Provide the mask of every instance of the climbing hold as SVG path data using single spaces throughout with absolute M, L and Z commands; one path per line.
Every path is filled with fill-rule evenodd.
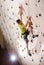
M 40 62 L 42 62 L 41 59 Z
M 3 0 L 5 1 L 7 0 Z
M 13 7 L 14 6 L 11 6 L 11 10 Z
M 32 44 L 33 42 L 33 40 L 31 39 Z
M 28 3 L 24 3 L 27 5 L 28 5 Z
M 37 4 L 34 5 L 37 6 Z
M 14 15 L 14 12 L 11 14 Z
M 31 60 L 34 61 L 34 59 Z
M 40 2 L 40 0 L 37 1 Z
M 8 7 L 7 10 L 8 11 L 9 11 Z
M 36 17 L 37 18 L 38 18 L 37 14 Z
M 11 19 L 11 17 L 8 18 Z
M 35 53 L 37 53 L 37 50 L 35 50 Z
M 25 57 L 24 56 L 24 58 L 25 58 Z
M 43 59 L 43 57 L 40 58 Z
M 40 25 L 39 26 L 40 28 Z
M 37 24 L 36 27 L 38 27 Z
M 15 0 L 10 0 L 13 1 Z
M 16 24 L 14 23 L 13 23 L 14 25 Z
M 44 37 L 44 34 L 43 35 Z
M 39 13 L 39 16 L 41 16 L 41 13 Z

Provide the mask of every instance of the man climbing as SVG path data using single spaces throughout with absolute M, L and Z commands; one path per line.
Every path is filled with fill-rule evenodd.
M 29 35 L 29 31 L 27 30 L 26 29 L 27 23 L 25 26 L 23 23 L 19 18 L 16 22 L 18 23 L 18 27 L 19 27 L 21 33 L 21 37 L 26 41 L 26 46 L 29 54 L 31 57 L 31 54 L 29 50 L 28 49 L 28 40 L 27 36 Z
M 26 28 L 28 23 L 27 22 L 25 26 L 22 21 L 23 10 L 24 10 L 22 6 L 19 6 L 19 10 L 18 14 L 20 15 L 20 19 L 19 19 L 16 21 L 20 30 L 21 34 L 21 37 L 26 41 L 26 45 L 29 55 L 31 56 L 30 50 L 28 50 L 28 40 L 27 36 L 29 35 L 29 32 Z
M 21 34 L 21 37 L 26 41 L 26 45 L 28 52 L 29 55 L 31 56 L 30 50 L 28 50 L 28 41 L 29 41 L 27 37 L 31 31 L 31 34 L 32 32 L 33 37 L 37 37 L 38 36 L 33 34 L 33 29 L 31 19 L 31 18 L 30 16 L 25 26 L 22 21 L 23 10 L 24 10 L 22 6 L 23 5 L 19 6 L 19 10 L 18 14 L 20 15 L 20 19 L 19 19 L 16 21 L 20 30 Z M 27 30 L 26 28 L 29 23 L 30 30 Z

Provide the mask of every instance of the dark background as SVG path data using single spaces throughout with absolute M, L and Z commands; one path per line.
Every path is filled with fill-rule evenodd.
M 20 65 L 20 62 L 19 64 L 18 60 L 12 63 L 13 62 L 9 61 L 9 55 L 7 51 L 7 50 L 1 48 L 1 45 L 0 47 L 0 65 Z

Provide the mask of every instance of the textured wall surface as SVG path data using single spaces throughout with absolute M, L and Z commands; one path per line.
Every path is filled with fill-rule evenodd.
M 0 0 L 0 25 L 1 29 L 3 32 L 3 34 L 7 42 L 7 44 L 6 44 L 8 49 L 13 50 L 13 52 L 15 48 L 17 52 L 19 57 L 20 57 L 22 64 L 23 65 L 44 65 L 44 0 Z M 22 38 L 21 40 L 20 33 L 18 27 L 16 23 L 16 20 L 19 18 L 18 13 L 18 8 L 21 3 L 25 11 L 23 14 L 24 14 L 23 17 L 24 24 L 25 24 L 27 19 L 26 20 L 26 16 L 32 16 L 33 19 L 32 19 L 34 31 L 35 31 L 34 34 L 38 34 L 39 35 L 38 38 L 34 38 L 34 40 L 31 36 L 31 33 L 28 38 L 29 38 L 29 49 L 31 50 L 32 56 L 31 57 L 28 55 L 26 45 L 24 40 Z M 33 42 L 30 41 L 33 40 Z
M 0 44 L 2 48 L 4 48 L 3 43 L 3 35 L 1 31 L 1 28 L 0 30 Z

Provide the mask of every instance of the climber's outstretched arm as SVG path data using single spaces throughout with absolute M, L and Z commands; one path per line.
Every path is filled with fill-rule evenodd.
M 25 25 L 25 27 L 27 27 L 29 23 L 28 20 Z
M 24 8 L 23 8 L 21 4 L 19 7 L 19 12 L 18 13 L 20 17 L 21 22 L 22 21 L 22 17 Z

